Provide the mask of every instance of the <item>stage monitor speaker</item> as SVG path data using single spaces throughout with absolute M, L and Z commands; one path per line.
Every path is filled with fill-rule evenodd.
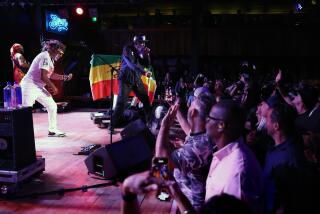
M 134 121 L 126 127 L 124 133 L 125 133 L 124 137 L 121 141 L 110 144 L 98 149 L 89 155 L 85 162 L 86 165 L 89 172 L 103 177 L 109 179 L 115 179 L 122 180 L 128 176 L 132 174 L 150 169 L 154 149 L 155 139 L 151 137 L 152 133 L 148 129 L 148 128 L 140 123 L 142 121 Z M 135 125 L 140 124 L 139 128 Z M 137 127 L 136 131 L 134 127 Z M 143 129 L 140 127 L 144 127 Z M 129 134 L 125 134 L 128 132 Z
M 36 161 L 36 157 L 34 136 L 33 121 L 32 114 L 32 110 L 29 106 L 29 108 L 24 108 L 16 109 L 12 110 L 0 109 L 0 170 L 16 171 L 28 166 Z
M 124 139 L 129 138 L 137 135 L 141 135 L 145 137 L 147 141 L 148 144 L 153 151 L 155 146 L 155 141 L 156 141 L 155 137 L 146 125 L 141 119 L 138 119 L 128 124 L 120 133 L 120 134 L 123 140 Z

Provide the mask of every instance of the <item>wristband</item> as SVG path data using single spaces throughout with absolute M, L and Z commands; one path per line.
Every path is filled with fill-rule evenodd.
M 126 202 L 130 202 L 134 201 L 137 197 L 137 195 L 135 194 L 130 193 L 125 195 L 122 194 L 122 200 Z

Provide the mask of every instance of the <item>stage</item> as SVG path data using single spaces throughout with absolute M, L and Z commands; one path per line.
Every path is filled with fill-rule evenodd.
M 84 185 L 91 185 L 107 182 L 102 180 L 97 180 L 88 176 L 84 161 L 87 156 L 79 155 L 73 155 L 78 153 L 82 147 L 94 144 L 108 144 L 111 139 L 106 129 L 100 129 L 90 120 L 90 111 L 82 112 L 78 112 L 58 113 L 58 127 L 67 133 L 67 137 L 62 138 L 54 137 L 47 137 L 47 113 L 33 113 L 34 131 L 37 156 L 41 156 L 46 159 L 45 170 L 41 175 L 22 185 L 18 191 L 18 195 L 23 195 L 37 192 L 52 191 L 64 188 L 73 188 L 80 187 Z M 66 213 L 70 214 L 95 213 L 120 213 L 121 194 L 117 186 L 110 186 L 96 189 L 90 189 L 86 192 L 78 191 L 64 194 L 64 196 L 60 195 L 43 196 L 36 198 L 13 200 L 7 200 L 0 197 L 0 214 L 16 213 L 31 214 L 44 213 L 48 214 L 53 213 Z M 148 195 L 139 195 L 142 213 L 175 213 L 175 203 L 169 202 L 162 202 L 156 199 L 153 193 Z M 116 133 L 113 137 L 113 142 L 117 141 L 121 138 L 119 133 L 121 129 L 116 129 Z

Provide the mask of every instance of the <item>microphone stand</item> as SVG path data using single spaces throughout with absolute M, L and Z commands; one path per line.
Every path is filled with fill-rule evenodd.
M 113 90 L 113 72 L 118 70 L 115 69 L 117 68 L 115 68 L 110 64 L 107 65 L 111 68 L 111 85 L 110 83 L 111 91 L 111 96 L 110 111 L 109 109 L 110 115 L 109 131 L 110 137 L 110 144 L 112 144 L 112 136 L 115 132 L 114 133 L 114 128 L 112 124 L 113 118 L 113 101 L 114 97 Z
M 37 192 L 25 195 L 16 196 L 14 195 L 10 197 L 10 199 L 17 200 L 17 199 L 36 198 L 40 196 L 56 195 L 63 196 L 64 196 L 65 193 L 77 191 L 87 192 L 89 190 L 87 189 L 92 189 L 104 187 L 113 186 L 117 186 L 117 181 L 115 180 L 110 180 L 109 182 L 101 183 L 102 184 L 88 185 L 84 185 L 80 187 L 72 188 L 64 188 L 56 190 L 44 192 Z
M 110 86 L 111 96 L 111 102 L 109 110 L 110 114 L 109 135 L 110 133 L 110 144 L 112 144 L 112 135 L 115 134 L 114 127 L 112 125 L 113 117 L 112 119 L 113 109 L 113 100 L 114 96 L 113 89 L 113 79 L 114 71 L 118 71 L 115 67 L 108 63 L 106 63 L 111 69 L 111 82 Z M 81 40 L 80 45 L 88 50 L 93 55 L 94 55 L 104 62 L 105 62 L 103 58 L 102 59 L 100 55 L 95 55 L 93 51 L 85 44 L 86 43 L 82 41 Z

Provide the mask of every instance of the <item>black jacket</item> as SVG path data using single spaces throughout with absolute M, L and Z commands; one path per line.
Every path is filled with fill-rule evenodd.
M 141 75 L 145 73 L 144 68 L 149 68 L 150 64 L 150 55 L 144 56 L 140 54 L 139 54 L 137 49 L 132 45 L 128 45 L 123 48 L 122 59 L 120 71 L 118 78 L 120 80 L 126 82 L 124 83 L 133 84 L 137 84 L 138 81 L 141 81 Z

